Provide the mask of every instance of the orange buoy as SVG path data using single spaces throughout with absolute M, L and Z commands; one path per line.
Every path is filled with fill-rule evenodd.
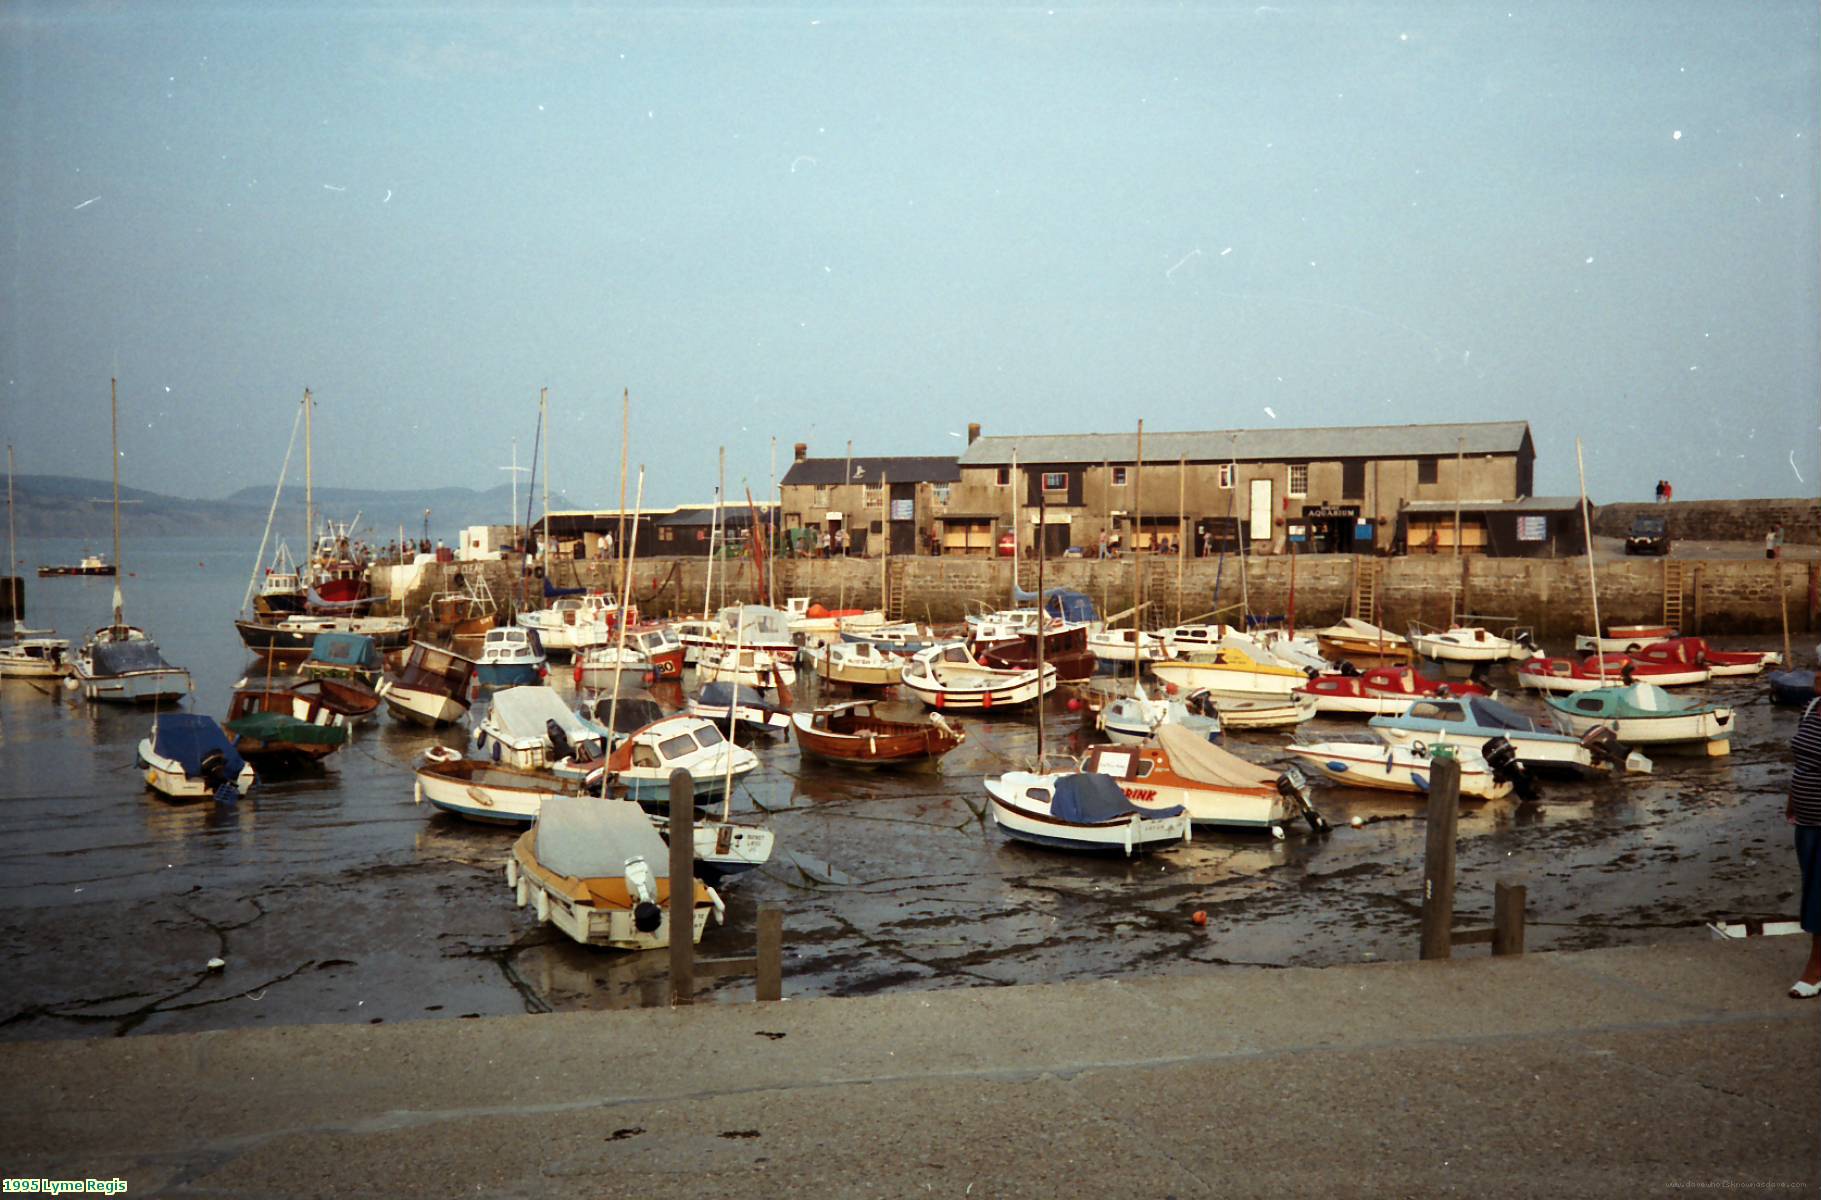
M 1198 910 L 1193 913 L 1192 918 L 1193 924 L 1199 927 L 1204 927 L 1207 923 L 1207 913 L 1202 910 Z

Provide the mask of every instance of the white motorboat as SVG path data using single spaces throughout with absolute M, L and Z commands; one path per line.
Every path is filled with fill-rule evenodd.
M 954 643 L 931 647 L 911 657 L 900 669 L 900 682 L 919 701 L 938 710 L 988 710 L 1014 707 L 1035 701 L 1039 696 L 1054 691 L 1058 682 L 1055 666 L 1046 663 L 1041 674 L 1034 667 L 1028 670 L 996 669 L 982 665 L 965 645 Z
M 532 907 L 539 921 L 550 923 L 581 944 L 631 950 L 667 948 L 672 935 L 669 917 L 670 888 L 668 847 L 636 804 L 589 797 L 554 796 L 545 800 L 536 825 L 517 839 L 506 867 L 506 881 L 520 907 Z M 719 916 L 724 907 L 712 887 L 693 878 L 686 883 L 694 892 L 692 941 L 699 941 L 711 911 Z
M 1674 627 L 1664 624 L 1640 624 L 1636 625 L 1610 625 L 1605 636 L 1586 634 L 1575 635 L 1574 647 L 1577 652 L 1633 653 L 1647 646 L 1676 638 L 1679 634 Z
M 1011 838 L 1056 848 L 1091 851 L 1118 851 L 1128 855 L 1187 842 L 1191 828 L 1188 813 L 1180 806 L 1141 806 L 1128 799 L 1116 781 L 1104 774 L 1077 773 L 1047 774 L 1016 771 L 984 780 L 994 823 Z
M 592 691 L 612 688 L 618 678 L 622 683 L 649 679 L 655 683 L 654 664 L 642 650 L 623 642 L 617 645 L 592 646 L 575 652 L 573 675 L 576 687 Z
M 812 604 L 807 596 L 787 598 L 788 631 L 804 641 L 820 643 L 839 639 L 844 632 L 864 632 L 888 625 L 886 614 L 881 610 L 844 609 L 830 610 L 819 604 Z
M 751 750 L 729 743 L 713 722 L 691 715 L 681 714 L 660 719 L 624 739 L 607 758 L 607 772 L 635 799 L 653 804 L 667 801 L 670 773 L 680 768 L 691 774 L 697 803 L 724 795 L 730 778 L 737 781 L 758 768 L 758 758 Z
M 483 693 L 509 687 L 540 684 L 548 675 L 547 661 L 535 630 L 516 625 L 489 629 L 485 633 L 475 672 Z
M 1104 629 L 1098 632 L 1090 632 L 1087 639 L 1088 649 L 1103 663 L 1131 664 L 1135 661 L 1150 662 L 1169 656 L 1170 651 L 1162 635 L 1123 627 Z
M 1244 699 L 1218 696 L 1204 692 L 1190 694 L 1186 702 L 1192 712 L 1212 711 L 1218 718 L 1223 729 L 1230 731 L 1280 728 L 1301 724 L 1311 719 L 1317 713 L 1317 701 L 1315 697 L 1299 692 L 1288 697 L 1264 699 Z
M 1376 666 L 1409 661 L 1412 653 L 1409 642 L 1404 636 L 1358 618 L 1345 617 L 1334 625 L 1315 631 L 1322 654 L 1332 659 L 1345 659 L 1364 662 Z
M 1281 839 L 1292 821 L 1303 817 L 1314 832 L 1327 828 L 1327 822 L 1312 808 L 1306 783 L 1296 767 L 1279 772 L 1246 761 L 1175 725 L 1158 729 L 1155 740 L 1138 746 L 1101 746 L 1091 748 L 1083 758 L 1082 771 L 1113 777 L 1129 800 L 1147 805 L 1179 805 L 1188 813 L 1190 823 L 1267 830 Z
M 404 667 L 397 675 L 383 677 L 375 688 L 394 718 L 405 722 L 434 727 L 447 725 L 461 719 L 469 709 L 476 662 L 462 655 L 421 642 L 414 642 Z
M 1202 740 L 1211 740 L 1219 735 L 1221 728 L 1219 713 L 1191 711 L 1185 700 L 1166 697 L 1152 699 L 1138 684 L 1134 695 L 1115 699 L 1098 712 L 1096 723 L 1112 743 L 1124 745 L 1138 744 L 1150 739 L 1164 726 L 1176 726 L 1187 730 Z
M 796 670 L 792 660 L 795 655 L 780 655 L 744 647 L 737 647 L 704 654 L 696 667 L 698 683 L 729 682 L 760 690 L 788 689 L 796 684 Z
M 1176 625 L 1154 635 L 1163 648 L 1162 658 L 1195 658 L 1198 651 L 1210 654 L 1226 637 L 1240 632 L 1236 627 L 1223 623 L 1192 623 Z
M 1508 628 L 1498 635 L 1481 626 L 1454 625 L 1444 631 L 1426 630 L 1419 626 L 1412 626 L 1408 640 L 1416 653 L 1435 660 L 1471 663 L 1484 663 L 1521 660 L 1542 653 L 1529 630 L 1516 627 Z
M 558 597 L 549 607 L 519 614 L 515 618 L 516 623 L 537 633 L 540 643 L 547 654 L 573 654 L 578 649 L 610 643 L 619 620 L 620 608 L 616 601 L 601 592 L 582 595 Z
M 894 685 L 899 681 L 905 656 L 884 651 L 872 642 L 844 642 L 828 643 L 808 655 L 817 674 L 828 681 L 852 686 L 873 687 Z
M 1610 728 L 1622 744 L 1698 744 L 1712 757 L 1730 754 L 1730 739 L 1735 725 L 1733 710 L 1725 705 L 1680 700 L 1650 683 L 1636 683 L 1630 686 L 1582 691 L 1563 698 L 1545 696 L 1552 721 L 1560 731 L 1580 738 L 1595 728 Z
M 54 637 L 23 637 L 0 646 L 0 677 L 17 678 L 58 678 L 70 675 L 75 668 L 68 640 Z
M 1184 691 L 1206 690 L 1220 696 L 1243 698 L 1275 697 L 1288 698 L 1310 678 L 1303 670 L 1282 664 L 1270 658 L 1258 659 L 1236 645 L 1224 644 L 1213 648 L 1208 659 L 1197 661 L 1173 659 L 1153 663 L 1152 670 L 1157 678 Z
M 752 732 L 770 734 L 788 730 L 793 722 L 790 710 L 768 701 L 755 689 L 727 682 L 712 682 L 704 686 L 698 695 L 688 700 L 687 709 L 690 714 L 713 722 L 725 730 L 730 720 L 738 727 L 744 727 Z
M 1316 713 L 1336 715 L 1395 715 L 1406 711 L 1417 698 L 1413 695 L 1393 694 L 1368 687 L 1366 677 L 1360 674 L 1329 673 L 1309 680 L 1295 694 L 1314 698 Z
M 183 800 L 214 798 L 223 803 L 232 803 L 255 784 L 255 773 L 236 750 L 231 738 L 211 716 L 179 712 L 161 714 L 154 719 L 150 733 L 138 745 L 138 761 L 146 785 L 169 798 Z
M 1290 744 L 1286 750 L 1335 782 L 1357 787 L 1421 794 L 1428 792 L 1433 772 L 1433 761 L 1427 750 L 1410 743 L 1394 745 L 1379 741 L 1332 741 Z M 1456 755 L 1460 766 L 1460 797 L 1497 800 L 1511 794 L 1513 784 L 1493 777 L 1492 769 L 1477 751 Z
M 475 729 L 473 741 L 477 754 L 500 764 L 519 768 L 548 770 L 560 776 L 581 779 L 596 768 L 606 756 L 606 731 L 578 715 L 548 685 L 525 685 L 496 691 Z
M 1455 745 L 1479 752 L 1488 741 L 1502 737 L 1514 747 L 1519 761 L 1532 770 L 1563 770 L 1592 775 L 1603 770 L 1616 759 L 1626 772 L 1649 773 L 1653 764 L 1644 754 L 1621 747 L 1613 736 L 1600 737 L 1600 730 L 1579 738 L 1558 732 L 1552 726 L 1483 696 L 1413 701 L 1404 714 L 1374 717 L 1368 725 L 1390 744 Z

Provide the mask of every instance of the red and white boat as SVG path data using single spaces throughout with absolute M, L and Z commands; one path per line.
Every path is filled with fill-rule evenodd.
M 1297 690 L 1296 695 L 1314 697 L 1316 713 L 1343 715 L 1403 715 L 1421 696 L 1414 694 L 1405 695 L 1369 691 L 1364 674 L 1324 674 L 1313 679 Z
M 1490 696 L 1492 691 L 1469 680 L 1444 680 L 1425 675 L 1411 667 L 1378 667 L 1365 672 L 1362 678 L 1365 691 L 1372 695 L 1413 700 L 1429 698 L 1474 695 Z
M 1607 636 L 1577 635 L 1573 647 L 1578 652 L 1635 652 L 1655 643 L 1676 638 L 1679 632 L 1669 625 L 1612 625 L 1608 627 Z
M 1647 682 L 1660 687 L 1679 686 L 1706 682 L 1710 675 L 1705 665 L 1689 666 L 1672 663 L 1645 663 L 1630 655 L 1607 653 L 1587 656 L 1579 660 L 1555 657 L 1535 657 L 1518 664 L 1517 677 L 1521 686 L 1547 692 L 1574 692 L 1628 686 L 1634 682 Z
M 1701 637 L 1671 638 L 1648 646 L 1632 654 L 1632 658 L 1640 664 L 1671 666 L 1687 669 L 1705 667 L 1711 677 L 1746 676 L 1759 674 L 1771 665 L 1782 665 L 1782 654 L 1769 651 L 1721 651 L 1711 648 Z

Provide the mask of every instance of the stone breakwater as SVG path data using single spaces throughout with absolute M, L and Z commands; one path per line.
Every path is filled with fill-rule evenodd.
M 1438 626 L 1460 612 L 1502 617 L 1551 636 L 1590 631 L 1593 625 L 1586 563 L 1582 559 L 1404 558 L 1361 560 L 1344 554 L 1249 559 L 1243 587 L 1253 613 L 1286 614 L 1293 608 L 1299 626 L 1329 624 L 1348 611 L 1362 563 L 1377 561 L 1381 623 L 1398 631 L 1415 621 Z M 1637 559 L 1597 564 L 1600 619 L 1609 624 L 1661 621 L 1670 570 L 1680 568 L 1685 632 L 1709 635 L 1780 633 L 1786 612 L 1791 631 L 1816 630 L 1821 563 L 1754 559 Z M 1010 560 L 916 557 L 881 563 L 878 559 L 781 560 L 775 565 L 778 596 L 808 596 L 828 607 L 874 608 L 882 606 L 888 570 L 898 580 L 902 603 L 894 617 L 939 623 L 959 620 L 970 604 L 1003 605 L 1010 594 L 1014 572 Z M 1146 624 L 1158 627 L 1220 611 L 1230 618 L 1241 603 L 1242 581 L 1237 559 L 1147 559 L 1143 562 L 1066 559 L 1046 564 L 1045 585 L 1083 591 L 1107 614 L 1129 608 L 1140 590 L 1148 604 Z M 437 592 L 457 590 L 456 573 L 484 576 L 495 596 L 509 597 L 519 589 L 520 569 L 514 561 L 375 569 L 375 589 L 417 614 Z M 646 614 L 662 616 L 701 612 L 709 564 L 700 558 L 656 558 L 635 563 L 633 582 L 636 603 Z M 709 607 L 758 600 L 761 585 L 750 563 L 716 564 Z M 558 561 L 551 572 L 557 585 L 617 589 L 620 578 L 609 561 Z M 1019 578 L 1026 589 L 1036 586 L 1036 565 L 1024 563 Z M 530 594 L 539 596 L 542 583 L 533 577 Z
M 1672 538 L 1694 541 L 1728 541 L 1761 542 L 1767 531 L 1782 524 L 1786 545 L 1821 545 L 1821 502 L 1814 499 L 1752 500 L 1711 500 L 1667 503 L 1615 503 L 1597 507 L 1592 523 L 1597 536 L 1624 537 L 1639 514 L 1667 516 Z

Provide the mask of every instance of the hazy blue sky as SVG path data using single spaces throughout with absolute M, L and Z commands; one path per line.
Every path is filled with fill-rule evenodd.
M 1299 4 L 1229 6 L 632 8 L 494 6 L 9 4 L 0 9 L 0 156 L 7 178 L 0 405 L 23 472 L 107 475 L 107 376 L 121 375 L 126 482 L 198 497 L 274 482 L 302 387 L 317 391 L 317 481 L 338 486 L 499 485 L 514 433 L 528 461 L 539 385 L 552 389 L 555 483 L 583 503 L 617 495 L 619 393 L 631 388 L 634 460 L 651 465 L 648 501 L 706 499 L 724 442 L 731 490 L 766 487 L 773 435 L 781 468 L 799 439 L 818 453 L 958 453 L 968 420 L 997 433 L 1199 428 L 1529 419 L 1537 442 L 1539 493 L 1574 493 L 1574 436 L 1585 438 L 1593 499 L 1646 498 L 1665 475 L 1681 497 L 1815 495 L 1821 442 L 1821 69 L 1814 3 Z

